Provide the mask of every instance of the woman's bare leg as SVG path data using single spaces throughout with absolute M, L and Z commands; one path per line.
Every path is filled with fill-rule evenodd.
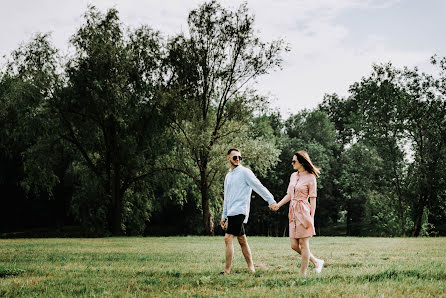
M 303 238 L 299 239 L 299 242 L 301 250 L 301 254 L 302 258 L 301 265 L 300 273 L 304 275 L 306 275 L 309 262 L 311 253 L 310 251 L 309 242 L 309 238 L 311 237 L 306 237 L 308 238 Z
M 291 248 L 297 252 L 297 253 L 301 254 L 301 248 L 299 243 L 299 239 L 291 238 L 290 239 Z M 316 267 L 318 259 L 313 256 L 311 252 L 310 253 L 310 262 L 313 263 L 314 267 Z

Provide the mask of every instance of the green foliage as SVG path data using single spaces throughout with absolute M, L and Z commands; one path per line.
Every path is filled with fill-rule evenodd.
M 438 80 L 424 73 L 420 74 L 418 70 L 397 69 L 389 63 L 382 65 L 375 65 L 371 75 L 350 87 L 351 96 L 341 105 L 335 99 L 336 106 L 355 107 L 349 111 L 349 115 L 356 114 L 351 119 L 352 123 L 344 126 L 353 128 L 355 136 L 370 147 L 377 151 L 385 163 L 381 168 L 381 174 L 388 183 L 387 191 L 396 194 L 398 213 L 400 218 L 401 234 L 406 234 L 407 226 L 406 222 L 408 213 L 413 224 L 411 234 L 416 237 L 422 229 L 424 208 L 430 205 L 436 205 L 444 187 L 442 183 L 444 174 L 440 169 L 446 157 L 444 153 L 444 138 L 438 137 L 444 135 L 444 130 L 441 125 L 444 120 L 445 112 L 445 102 L 440 85 L 442 81 L 441 74 Z
M 363 220 L 362 218 L 363 228 L 362 235 L 379 236 L 389 236 L 387 235 L 397 236 L 401 234 L 400 227 L 399 218 L 397 210 L 396 198 L 394 196 L 373 191 L 368 196 L 364 206 L 365 212 Z
M 278 152 L 273 143 L 266 139 L 249 137 L 249 124 L 254 110 L 264 107 L 266 99 L 259 96 L 250 86 L 255 79 L 279 67 L 282 62 L 281 53 L 287 49 L 282 40 L 264 43 L 257 37 L 253 29 L 254 17 L 248 13 L 247 4 L 242 4 L 238 9 L 233 11 L 223 7 L 215 0 L 203 4 L 197 9 L 191 11 L 188 19 L 189 31 L 187 36 L 182 34 L 171 38 L 168 45 L 167 64 L 169 68 L 170 100 L 175 103 L 175 112 L 170 119 L 171 128 L 178 145 L 170 155 L 174 157 L 166 167 L 175 171 L 184 173 L 194 181 L 200 191 L 204 227 L 207 234 L 214 234 L 210 205 L 218 206 L 222 204 L 221 195 L 222 185 L 226 171 L 225 160 L 226 151 L 232 147 L 240 147 L 243 151 L 253 169 L 263 175 L 272 167 L 277 159 Z
M 74 195 L 77 203 L 73 205 L 75 214 L 79 216 L 87 216 L 92 220 L 97 220 L 98 224 L 90 225 L 90 220 L 78 218 L 90 228 L 98 227 L 101 234 L 104 228 L 114 234 L 120 234 L 127 230 L 126 223 L 130 224 L 132 233 L 140 233 L 144 228 L 136 228 L 136 224 L 143 224 L 150 214 L 147 201 L 152 197 L 140 194 L 132 195 L 136 183 L 147 178 L 153 171 L 153 161 L 167 149 L 169 140 L 161 137 L 165 130 L 168 107 L 162 94 L 163 82 L 161 67 L 162 50 L 158 33 L 145 26 L 139 28 L 125 35 L 116 10 L 112 9 L 105 14 L 98 12 L 94 7 L 90 7 L 85 15 L 85 23 L 72 38 L 71 42 L 76 51 L 67 64 L 67 85 L 62 88 L 52 102 L 54 112 L 59 118 L 62 125 L 61 137 L 68 142 L 77 153 L 77 162 L 84 166 L 73 168 L 82 170 L 78 174 L 89 178 L 86 186 L 82 181 L 79 194 Z M 96 207 L 92 214 L 80 210 Z M 89 194 L 87 199 L 83 199 L 85 194 Z M 150 184 L 144 184 L 150 189 Z
M 212 234 L 219 221 L 223 200 L 223 181 L 228 169 L 225 152 L 231 147 L 241 148 L 245 166 L 250 167 L 279 201 L 284 196 L 292 169 L 290 161 L 295 151 L 306 150 L 316 166 L 322 169 L 318 184 L 316 223 L 317 233 L 322 234 L 342 228 L 346 222 L 348 235 L 442 235 L 446 233 L 446 100 L 446 58 L 432 57 L 435 74 L 420 73 L 419 69 L 397 68 L 390 63 L 372 66 L 372 73 L 350 86 L 350 96 L 342 98 L 335 94 L 326 95 L 317 109 L 302 111 L 283 120 L 279 113 L 269 111 L 268 98 L 257 95 L 256 79 L 282 67 L 282 53 L 289 50 L 283 39 L 264 43 L 253 28 L 255 20 L 245 3 L 234 9 L 227 9 L 217 1 L 208 1 L 193 9 L 188 16 L 188 31 L 164 40 L 161 34 L 144 25 L 135 29 L 125 28 L 115 8 L 102 13 L 92 5 L 87 9 L 81 26 L 70 40 L 73 52 L 62 60 L 47 34 L 38 34 L 13 52 L 0 73 L 0 187 L 13 198 L 51 200 L 59 205 L 67 217 L 74 216 L 86 235 L 139 235 L 148 233 L 165 234 Z M 286 207 L 273 214 L 267 209 L 264 201 L 256 197 L 252 202 L 249 231 L 256 234 L 285 236 L 288 224 Z M 10 210 L 21 209 L 18 202 L 8 198 L 2 206 L 2 219 Z M 198 285 L 210 283 L 206 277 L 198 280 Z
M 354 137 L 354 124 L 358 116 L 355 112 L 356 109 L 355 104 L 352 100 L 340 98 L 337 94 L 326 94 L 323 99 L 323 101 L 318 108 L 323 111 L 327 114 L 330 120 L 334 125 L 337 133 L 336 136 L 339 144 L 345 145 L 353 141 Z
M 153 208 L 153 201 L 155 201 L 154 191 L 152 189 L 152 184 L 142 181 L 134 184 L 125 194 L 124 202 L 125 200 L 123 219 L 123 229 L 126 235 L 143 235 L 145 231 L 147 221 L 150 219 Z
M 286 134 L 291 138 L 299 139 L 306 143 L 317 143 L 328 149 L 331 149 L 336 146 L 336 132 L 332 123 L 325 112 L 319 110 L 309 111 L 305 110 L 295 115 L 293 115 L 287 119 L 285 124 Z
M 91 172 L 81 163 L 73 162 L 72 174 L 75 178 L 75 187 L 71 203 L 71 211 L 82 226 L 84 233 L 88 236 L 94 236 L 109 235 L 109 231 L 107 225 L 108 221 L 107 216 L 110 203 L 106 198 L 105 191 Z
M 1 157 L 10 160 L 16 160 L 23 169 L 24 176 L 16 178 L 16 184 L 21 186 L 24 191 L 31 196 L 36 196 L 47 194 L 51 196 L 53 187 L 58 184 L 59 178 L 54 172 L 55 168 L 61 160 L 58 155 L 57 139 L 54 135 L 54 122 L 49 113 L 49 100 L 60 80 L 56 70 L 59 64 L 56 50 L 51 46 L 48 35 L 38 34 L 28 43 L 20 47 L 12 53 L 11 60 L 7 63 L 5 71 L 0 77 L 0 139 Z M 51 159 L 47 158 L 49 152 L 57 154 Z

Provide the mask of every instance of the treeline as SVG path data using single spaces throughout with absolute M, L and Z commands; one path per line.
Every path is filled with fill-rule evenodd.
M 264 43 L 255 33 L 254 21 L 245 4 L 234 10 L 229 10 L 212 0 L 189 13 L 188 32 L 166 38 L 146 25 L 133 30 L 122 25 L 115 8 L 103 13 L 92 7 L 87 10 L 83 24 L 70 40 L 71 53 L 64 57 L 52 45 L 48 35 L 40 34 L 13 52 L 0 72 L 0 181 L 1 190 L 0 232 L 9 237 L 19 231 L 46 227 L 44 234 L 90 236 L 119 235 L 222 234 L 218 226 L 223 200 L 223 180 L 228 170 L 225 151 L 231 147 L 241 148 L 245 165 L 251 168 L 279 201 L 285 193 L 292 169 L 290 164 L 294 150 L 307 150 L 316 165 L 323 169 L 318 181 L 317 232 L 323 235 L 417 236 L 424 235 L 444 235 L 446 231 L 446 148 L 446 58 L 432 57 L 436 74 L 425 74 L 416 69 L 398 69 L 390 64 L 374 65 L 371 74 L 350 86 L 350 96 L 326 95 L 318 108 L 299 112 L 285 120 L 268 106 L 268 100 L 255 91 L 255 80 L 282 67 L 282 53 L 289 50 L 283 39 Z M 262 199 L 254 198 L 247 232 L 251 235 L 287 235 L 287 207 L 272 214 Z

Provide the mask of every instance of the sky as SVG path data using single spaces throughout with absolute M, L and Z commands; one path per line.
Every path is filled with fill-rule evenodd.
M 284 116 L 296 113 L 303 109 L 312 109 L 322 102 L 324 94 L 336 93 L 341 96 L 348 96 L 348 90 L 350 85 L 371 73 L 373 64 L 390 62 L 397 67 L 418 67 L 421 71 L 432 72 L 429 62 L 430 57 L 435 54 L 441 57 L 446 56 L 446 40 L 444 36 L 446 25 L 446 0 L 310 0 L 247 0 L 248 8 L 255 17 L 255 28 L 263 41 L 271 41 L 279 38 L 284 39 L 292 50 L 284 55 L 283 70 L 273 72 L 259 79 L 254 87 L 263 95 L 268 95 L 271 99 L 271 107 L 280 111 Z M 4 64 L 6 57 L 22 43 L 27 42 L 38 32 L 51 33 L 53 45 L 64 53 L 69 53 L 68 40 L 83 23 L 82 17 L 89 5 L 94 5 L 104 12 L 110 8 L 116 8 L 123 23 L 132 28 L 136 28 L 143 24 L 160 31 L 166 37 L 182 32 L 187 32 L 187 18 L 189 11 L 199 6 L 203 1 L 189 0 L 13 0 L 0 0 L 0 64 Z M 244 1 L 236 0 L 220 0 L 224 7 L 235 9 Z

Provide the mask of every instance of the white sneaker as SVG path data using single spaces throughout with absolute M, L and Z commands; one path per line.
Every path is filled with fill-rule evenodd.
M 318 259 L 317 263 L 317 267 L 314 268 L 316 269 L 314 269 L 316 273 L 319 273 L 317 274 L 321 273 L 321 271 L 323 267 L 324 263 L 324 260 L 320 259 Z

